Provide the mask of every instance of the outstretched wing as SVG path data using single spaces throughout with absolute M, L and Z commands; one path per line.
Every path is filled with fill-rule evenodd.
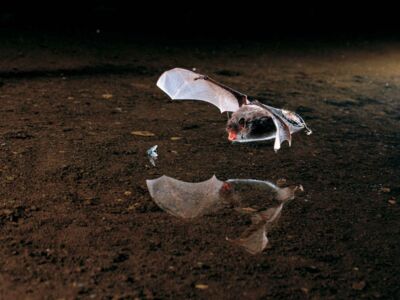
M 220 191 L 224 183 L 214 176 L 210 179 L 206 181 L 197 183 L 184 182 L 164 175 L 156 179 L 146 181 L 148 189 L 152 198 L 160 208 L 175 216 L 187 219 L 198 217 L 218 209 L 221 202 Z
M 174 100 L 200 100 L 208 102 L 218 107 L 222 113 L 226 111 L 231 112 L 238 110 L 240 106 L 247 103 L 247 96 L 219 83 L 208 77 L 182 68 L 175 68 L 163 73 L 157 82 L 157 86 L 166 93 Z

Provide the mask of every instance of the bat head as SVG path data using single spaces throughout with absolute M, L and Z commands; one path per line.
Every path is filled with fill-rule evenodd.
M 232 117 L 228 121 L 226 129 L 228 133 L 228 139 L 231 141 L 238 139 L 256 138 L 268 135 L 275 134 L 276 128 L 272 119 L 269 112 L 257 106 L 253 105 L 244 105 L 239 110 L 232 114 Z

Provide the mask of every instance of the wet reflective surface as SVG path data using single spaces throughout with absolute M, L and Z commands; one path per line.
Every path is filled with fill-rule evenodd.
M 156 179 L 146 181 L 148 189 L 152 198 L 159 207 L 173 216 L 185 219 L 194 219 L 208 214 L 212 214 L 222 209 L 227 209 L 232 215 L 246 215 L 251 222 L 244 231 L 240 233 L 239 237 L 225 237 L 227 241 L 242 248 L 253 255 L 263 251 L 266 247 L 268 243 L 267 232 L 275 225 L 281 214 L 284 207 L 288 201 L 293 200 L 297 191 L 303 191 L 302 185 L 281 188 L 269 181 L 265 181 L 252 179 L 229 179 L 225 181 L 221 181 L 214 176 L 206 181 L 194 183 L 181 181 L 164 175 Z
M 0 85 L 2 104 L 1 173 L 2 177 L 0 217 L 0 299 L 91 299 L 205 299 L 393 299 L 398 293 L 400 206 L 399 187 L 400 101 L 400 44 L 374 42 L 345 45 L 337 49 L 330 45 L 310 45 L 297 51 L 268 45 L 200 46 L 194 40 L 192 46 L 180 49 L 169 42 L 169 50 L 156 44 L 147 46 L 125 41 L 107 43 L 82 41 L 23 38 L 13 34 L 14 43 L 2 35 L 0 50 L 2 76 Z M 156 179 L 164 174 L 192 183 L 209 179 L 215 173 L 220 181 L 230 178 L 287 179 L 288 185 L 302 183 L 306 192 L 283 206 L 279 220 L 266 233 L 269 243 L 263 252 L 253 256 L 224 238 L 237 239 L 251 226 L 251 214 L 243 213 L 258 203 L 257 199 L 242 199 L 241 212 L 228 205 L 214 212 L 190 219 L 175 217 L 161 210 L 152 199 L 146 187 L 145 179 Z M 303 131 L 294 135 L 292 147 L 283 146 L 275 155 L 271 144 L 232 145 L 226 139 L 226 118 L 216 108 L 204 103 L 173 103 L 154 85 L 154 81 L 167 66 L 174 66 L 178 63 L 199 68 L 219 80 L 241 89 L 251 88 L 251 94 L 275 107 L 284 107 L 301 115 L 316 133 L 307 137 Z M 145 152 L 154 145 L 158 145 L 159 158 L 153 168 Z M 270 209 L 269 205 L 256 207 L 256 211 Z M 133 135 L 132 131 L 144 131 L 144 135 Z

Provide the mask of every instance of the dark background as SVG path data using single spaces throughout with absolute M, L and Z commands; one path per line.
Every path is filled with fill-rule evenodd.
M 248 1 L 232 4 L 213 1 L 187 1 L 183 3 L 166 1 L 160 4 L 155 1 L 105 1 L 55 1 L 51 3 L 31 1 L 15 1 L 3 4 L 0 14 L 0 24 L 3 29 L 14 29 L 43 31 L 92 32 L 99 29 L 103 33 L 118 34 L 127 34 L 137 37 L 173 37 L 181 39 L 189 39 L 199 37 L 224 37 L 238 39 L 254 38 L 258 39 L 290 37 L 315 37 L 327 39 L 343 36 L 392 36 L 396 34 L 400 23 L 395 6 L 387 3 L 364 4 L 332 2 L 325 1 L 318 3 L 301 2 L 294 4 L 289 1 L 279 2 Z

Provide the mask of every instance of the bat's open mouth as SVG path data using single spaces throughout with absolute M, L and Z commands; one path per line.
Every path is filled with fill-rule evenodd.
M 235 141 L 237 138 L 237 133 L 230 131 L 228 134 L 228 139 L 231 141 Z

